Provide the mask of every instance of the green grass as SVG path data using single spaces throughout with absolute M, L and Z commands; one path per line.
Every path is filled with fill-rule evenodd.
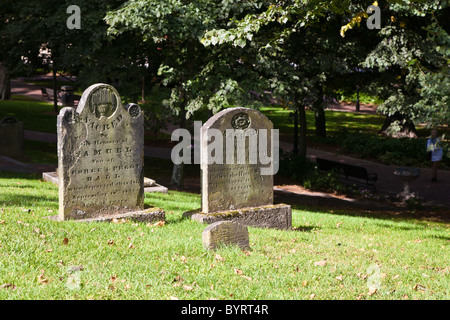
M 353 112 L 343 112 L 339 111 L 325 110 L 327 134 L 332 136 L 345 129 L 350 133 L 354 132 L 359 133 L 376 134 L 381 128 L 384 122 L 385 116 L 376 114 L 368 114 Z M 292 142 L 293 138 L 294 123 L 289 121 L 289 115 L 292 110 L 274 106 L 272 107 L 264 107 L 260 109 L 273 123 L 275 128 L 280 129 L 280 139 L 285 141 Z M 315 126 L 314 111 L 306 110 L 307 122 L 307 135 L 314 139 L 315 131 Z M 430 129 L 418 125 L 416 129 L 420 137 L 426 137 L 430 135 Z M 443 126 L 440 130 L 440 134 L 445 133 L 448 137 L 450 134 L 450 128 Z
M 200 194 L 170 191 L 166 194 L 146 194 L 145 204 L 161 207 L 166 211 L 166 224 L 161 227 L 129 222 L 121 224 L 105 223 L 54 222 L 43 217 L 58 214 L 58 196 L 57 187 L 32 175 L 0 173 L 0 285 L 8 283 L 13 286 L 0 288 L 0 299 L 170 299 L 174 297 L 181 299 L 310 299 L 312 294 L 317 299 L 448 299 L 450 291 L 448 256 L 450 224 L 446 223 L 362 213 L 358 214 L 345 211 L 312 211 L 294 204 L 293 221 L 294 231 L 249 228 L 251 249 L 248 253 L 232 247 L 210 252 L 202 248 L 201 235 L 205 225 L 181 218 L 182 212 L 200 207 Z M 378 292 L 369 296 L 368 283 L 377 277 L 380 282 Z M 378 265 L 379 274 L 371 274 L 368 268 Z M 82 271 L 74 271 L 73 266 L 82 266 Z M 324 260 L 326 265 L 315 265 Z M 69 243 L 62 243 L 66 237 Z
M 42 101 L 38 101 L 30 99 L 22 100 L 6 100 L 0 101 L 0 119 L 5 116 L 15 116 L 19 121 L 23 121 L 25 129 L 50 133 L 56 133 L 56 122 L 57 116 L 54 112 L 53 105 Z
M 57 164 L 58 160 L 57 153 L 57 148 L 56 144 L 30 140 L 25 140 L 25 157 L 24 162 L 33 163 L 40 163 Z

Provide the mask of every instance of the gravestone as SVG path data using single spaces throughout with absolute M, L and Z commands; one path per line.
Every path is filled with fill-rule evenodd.
M 143 112 L 137 104 L 129 104 L 123 107 L 118 93 L 114 87 L 106 84 L 96 84 L 89 87 L 83 94 L 77 108 L 66 107 L 61 110 L 57 120 L 58 148 L 59 220 L 103 221 L 118 218 L 128 218 L 141 221 L 165 220 L 164 211 L 158 208 L 144 208 L 144 190 L 143 157 L 144 129 L 143 125 L 144 117 Z
M 201 148 L 200 153 L 201 169 L 202 209 L 184 213 L 184 217 L 189 216 L 193 219 L 205 223 L 212 223 L 223 220 L 235 221 L 247 226 L 287 229 L 291 229 L 291 206 L 283 204 L 273 205 L 273 174 L 263 174 L 264 169 L 268 169 L 271 165 L 260 158 L 261 146 L 265 147 L 269 156 L 272 145 L 272 136 L 273 124 L 269 119 L 257 110 L 245 108 L 229 108 L 218 113 L 209 119 L 201 128 Z M 222 164 L 211 160 L 217 155 L 217 150 L 222 150 L 223 158 Z M 218 132 L 223 138 L 222 145 L 216 143 L 220 139 Z M 266 132 L 265 139 L 261 133 Z
M 0 155 L 15 158 L 20 158 L 24 157 L 24 123 L 11 116 L 5 116 L 0 121 Z
M 248 228 L 239 223 L 234 222 L 230 221 L 220 221 L 211 224 L 207 227 L 206 227 L 202 233 L 202 241 L 204 248 L 209 250 L 213 250 L 218 248 L 222 246 L 231 246 L 235 245 L 243 249 L 249 249 L 249 237 Z

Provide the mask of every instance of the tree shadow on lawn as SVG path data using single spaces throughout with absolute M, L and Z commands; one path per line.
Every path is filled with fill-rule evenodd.
M 274 191 L 274 203 L 285 203 L 291 205 L 292 209 L 314 211 L 336 215 L 345 215 L 349 216 L 396 220 L 430 220 L 438 222 L 450 222 L 450 210 L 447 208 L 434 209 L 425 207 L 420 210 L 410 210 L 404 207 L 397 206 L 365 200 L 353 199 L 350 201 L 343 199 L 336 198 L 283 192 Z

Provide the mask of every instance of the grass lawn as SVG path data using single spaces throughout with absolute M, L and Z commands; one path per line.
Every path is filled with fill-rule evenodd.
M 362 131 L 368 133 L 376 133 L 381 127 L 384 121 L 384 117 L 379 115 L 365 114 L 326 110 L 327 133 L 332 134 L 342 129 L 346 129 L 349 131 L 357 132 Z M 292 142 L 294 123 L 289 121 L 289 115 L 292 111 L 288 109 L 284 109 L 280 107 L 266 107 L 259 109 L 274 123 L 274 127 L 280 130 L 280 139 L 285 141 Z M 307 122 L 307 135 L 314 135 L 315 129 L 314 111 L 310 110 L 306 110 Z
M 380 130 L 384 122 L 385 116 L 376 114 L 366 114 L 354 112 L 343 112 L 339 111 L 325 110 L 327 134 L 333 135 L 344 129 L 350 133 L 354 132 L 358 133 L 375 134 Z M 288 142 L 292 142 L 293 138 L 294 123 L 289 121 L 289 114 L 293 111 L 280 107 L 274 106 L 272 107 L 266 107 L 259 109 L 274 123 L 274 127 L 280 130 L 280 139 Z M 307 122 L 307 135 L 314 140 L 315 130 L 315 126 L 314 111 L 306 110 Z M 428 137 L 431 131 L 423 126 L 417 125 L 417 130 L 419 137 Z M 441 135 L 445 133 L 447 137 L 450 135 L 450 127 L 443 127 L 439 129 Z
M 312 211 L 293 203 L 293 231 L 289 231 L 249 228 L 251 251 L 244 251 L 231 247 L 209 252 L 202 248 L 201 234 L 206 225 L 182 218 L 182 212 L 200 207 L 200 194 L 171 191 L 167 194 L 146 194 L 146 204 L 161 207 L 166 211 L 166 223 L 162 226 L 131 222 L 119 223 L 84 223 L 51 221 L 43 218 L 58 213 L 58 188 L 34 175 L 0 173 L 0 299 L 226 299 L 450 299 L 449 260 L 450 223 L 446 223 L 370 213 L 357 213 L 349 211 Z M 376 292 L 368 290 L 370 286 L 378 288 Z
M 24 126 L 26 130 L 30 130 L 51 133 L 56 133 L 56 122 L 57 116 L 54 112 L 53 105 L 42 101 L 39 101 L 25 97 L 25 99 L 21 96 L 13 96 L 13 100 L 6 100 L 0 101 L 0 119 L 6 116 L 11 116 L 15 117 L 20 121 L 24 122 Z

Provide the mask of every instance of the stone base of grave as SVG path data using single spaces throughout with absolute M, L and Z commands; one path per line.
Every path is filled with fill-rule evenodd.
M 155 180 L 144 177 L 144 192 L 147 193 L 155 192 L 166 193 L 168 192 L 168 188 L 161 185 L 157 183 L 156 182 Z M 59 184 L 58 179 L 58 175 L 56 171 L 52 172 L 46 172 L 42 173 L 42 176 L 44 180 L 52 183 L 56 185 L 58 185 Z
M 56 171 L 52 172 L 44 172 L 43 171 L 42 176 L 44 180 L 52 183 L 56 185 L 58 185 L 58 175 Z
M 270 228 L 286 230 L 292 229 L 292 215 L 291 206 L 284 204 L 277 204 L 275 205 L 268 205 L 257 207 L 244 208 L 240 209 L 210 213 L 204 213 L 199 209 L 186 212 L 183 213 L 183 217 L 191 219 L 202 223 L 211 224 L 220 221 L 231 221 L 239 223 L 245 226 L 264 228 Z
M 144 209 L 144 210 L 128 212 L 109 216 L 102 216 L 93 218 L 81 219 L 77 219 L 67 220 L 65 221 L 88 222 L 109 222 L 115 219 L 119 220 L 122 219 L 127 220 L 131 220 L 135 222 L 148 222 L 146 223 L 157 221 L 165 221 L 165 213 L 163 209 L 154 207 L 152 208 Z M 63 221 L 58 214 L 53 216 L 44 217 L 51 220 L 58 221 Z

